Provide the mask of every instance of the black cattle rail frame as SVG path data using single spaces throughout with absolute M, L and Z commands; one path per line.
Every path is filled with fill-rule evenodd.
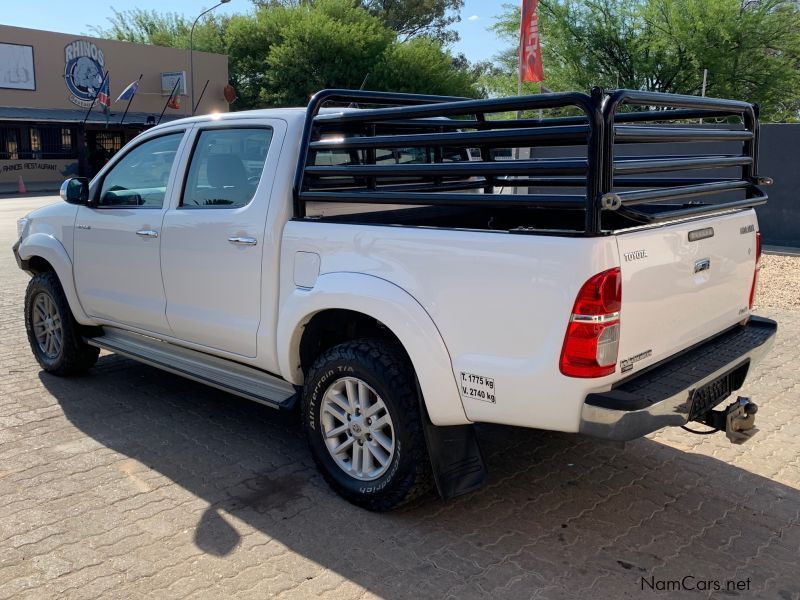
M 767 177 L 758 177 L 758 106 L 739 101 L 629 90 L 606 91 L 595 87 L 589 95 L 577 92 L 540 94 L 522 97 L 473 100 L 461 98 L 367 91 L 323 90 L 311 99 L 307 111 L 294 190 L 295 219 L 306 218 L 306 202 L 364 203 L 389 205 L 584 210 L 584 235 L 604 234 L 603 217 L 613 212 L 634 224 L 651 224 L 757 206 L 767 201 L 767 195 L 757 186 L 772 183 Z M 617 156 L 623 144 L 656 144 L 674 142 L 740 142 L 741 152 L 723 155 Z M 498 160 L 493 150 L 509 148 L 539 148 L 550 146 L 584 148 L 584 156 L 565 158 L 533 158 Z M 409 148 L 424 149 L 430 161 L 386 164 L 376 160 L 376 153 Z M 578 108 L 580 116 L 503 119 L 502 113 L 568 108 Z M 741 174 L 737 177 L 692 177 L 660 175 L 699 170 L 732 170 Z M 317 154 L 328 150 L 353 157 L 341 164 L 318 164 Z M 496 194 L 497 187 L 550 188 L 557 193 Z M 741 121 L 740 129 L 703 126 L 703 118 L 729 121 L 734 118 Z M 380 106 L 366 109 L 320 112 L 324 104 Z M 445 161 L 447 150 L 475 148 L 468 159 Z M 719 200 L 730 192 L 737 192 L 735 200 Z M 567 189 L 585 189 L 585 193 L 566 193 Z M 487 119 L 489 114 L 502 114 L 500 119 Z

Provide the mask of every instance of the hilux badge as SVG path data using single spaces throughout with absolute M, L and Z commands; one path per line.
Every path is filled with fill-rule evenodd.
M 620 369 L 621 373 L 628 372 L 634 368 L 634 363 L 646 359 L 652 355 L 652 349 L 648 349 L 628 358 L 620 361 Z

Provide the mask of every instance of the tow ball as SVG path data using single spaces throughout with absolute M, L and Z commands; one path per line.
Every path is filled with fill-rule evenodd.
M 741 444 L 751 438 L 758 430 L 754 425 L 758 406 L 747 397 L 740 396 L 723 411 L 710 411 L 705 415 L 704 423 L 720 431 L 724 430 L 730 442 L 736 444 Z

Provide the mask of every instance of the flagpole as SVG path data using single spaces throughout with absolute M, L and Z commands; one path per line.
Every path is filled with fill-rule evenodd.
M 197 108 L 201 102 L 210 80 L 207 79 L 207 80 L 204 86 L 198 99 L 197 104 L 193 107 L 192 108 L 192 113 L 190 114 L 194 115 L 196 111 Z
M 522 32 L 524 12 L 524 0 L 523 0 L 522 7 L 520 14 L 520 20 L 518 36 L 518 49 L 517 56 L 518 60 L 517 69 L 517 96 L 522 96 Z M 517 120 L 521 118 L 521 111 L 517 109 L 516 116 Z
M 137 81 L 137 88 L 133 93 L 128 101 L 126 108 L 120 120 L 119 124 L 121 125 L 123 122 L 126 116 L 134 96 L 136 95 L 136 91 L 138 91 L 138 84 L 141 80 L 143 76 L 141 73 Z
M 518 37 L 518 49 L 517 56 L 518 60 L 517 69 L 517 96 L 522 96 L 522 32 L 524 12 L 524 0 L 523 1 L 520 13 L 520 21 Z M 520 149 L 518 145 L 515 149 L 515 159 L 520 160 Z M 521 120 L 521 110 L 516 110 L 516 119 Z M 517 187 L 514 188 L 514 193 L 517 193 Z
M 86 122 L 100 92 L 103 88 L 108 77 L 110 71 L 106 71 L 100 86 L 96 92 L 82 123 L 82 126 L 85 126 Z
M 171 101 L 176 90 L 179 82 L 182 80 L 179 76 L 176 80 L 170 95 L 166 102 L 157 122 L 156 121 L 156 125 L 160 124 L 160 121 L 162 118 L 170 101 Z

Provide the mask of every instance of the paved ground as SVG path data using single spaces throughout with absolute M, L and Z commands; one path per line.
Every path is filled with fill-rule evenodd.
M 729 445 L 721 435 L 695 437 L 677 429 L 619 447 L 575 436 L 493 427 L 480 430 L 491 471 L 490 486 L 449 503 L 431 500 L 396 513 L 377 515 L 358 510 L 334 496 L 314 470 L 295 419 L 113 355 L 103 355 L 88 377 L 62 380 L 40 372 L 26 345 L 21 308 L 26 277 L 16 269 L 10 251 L 16 217 L 43 200 L 0 200 L 0 598 L 304 598 L 547 598 L 736 597 L 800 599 L 800 474 L 797 401 L 800 390 L 800 311 L 767 308 L 762 312 L 781 321 L 780 340 L 745 388 L 761 406 L 758 440 L 741 447 Z M 736 580 L 748 592 L 664 591 L 686 576 L 685 585 L 703 589 L 705 580 Z

